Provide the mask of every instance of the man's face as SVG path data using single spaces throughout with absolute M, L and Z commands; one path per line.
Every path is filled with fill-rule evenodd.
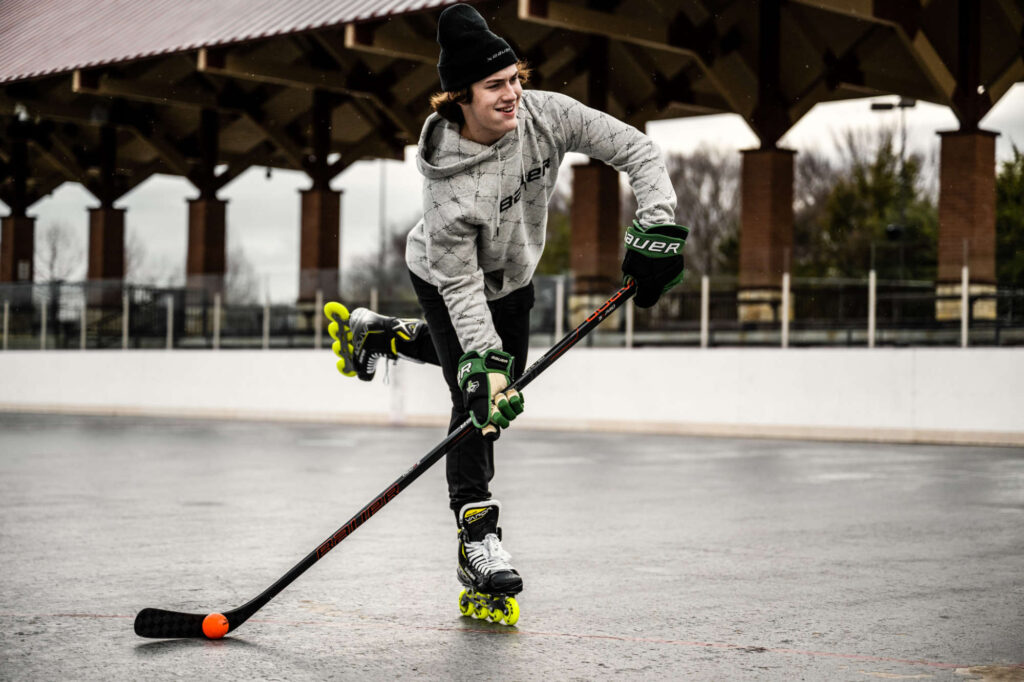
M 472 85 L 472 100 L 470 104 L 460 104 L 466 121 L 461 132 L 463 136 L 483 144 L 492 144 L 517 126 L 517 115 L 522 89 L 519 79 L 517 66 L 513 64 Z

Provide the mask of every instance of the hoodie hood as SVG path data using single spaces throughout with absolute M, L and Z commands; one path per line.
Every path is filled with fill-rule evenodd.
M 516 128 L 491 145 L 483 145 L 462 136 L 458 125 L 434 113 L 429 116 L 421 132 L 418 148 L 417 166 L 421 174 L 428 179 L 442 179 L 461 173 L 477 165 L 492 160 L 508 159 L 519 144 L 519 130 L 522 125 L 523 111 L 521 106 L 518 115 L 519 123 Z

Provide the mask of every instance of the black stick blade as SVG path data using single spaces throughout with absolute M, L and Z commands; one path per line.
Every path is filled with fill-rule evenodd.
M 138 636 L 150 638 L 204 638 L 203 625 L 204 615 L 183 613 L 151 608 L 146 608 L 139 612 L 135 620 L 134 627 L 135 632 Z

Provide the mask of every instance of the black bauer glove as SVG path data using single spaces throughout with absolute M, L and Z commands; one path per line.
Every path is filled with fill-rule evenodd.
M 631 278 L 637 282 L 636 305 L 641 308 L 651 308 L 661 296 L 681 281 L 684 275 L 684 265 L 682 252 L 690 228 L 672 224 L 662 224 L 643 227 L 635 220 L 627 229 L 625 236 L 626 253 L 622 265 L 625 285 Z
M 523 411 L 524 403 L 521 393 L 510 388 L 514 359 L 509 353 L 495 349 L 490 349 L 481 354 L 475 351 L 466 352 L 461 358 L 458 365 L 457 379 L 473 424 L 487 439 L 496 440 L 500 433 L 499 429 L 508 427 L 511 420 Z

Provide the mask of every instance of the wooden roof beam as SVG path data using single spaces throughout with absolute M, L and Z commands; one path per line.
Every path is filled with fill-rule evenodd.
M 35 173 L 33 176 L 27 179 L 24 200 L 26 208 L 30 207 L 40 200 L 48 195 L 67 180 L 61 174 L 51 175 L 44 178 Z M 9 208 L 13 208 L 19 200 L 15 191 L 5 189 L 5 183 L 0 182 L 0 198 Z
M 725 113 L 729 111 L 727 102 L 718 95 L 694 90 L 692 80 L 687 72 L 688 67 L 684 67 L 675 77 L 669 77 L 661 71 L 647 52 L 634 45 L 625 44 L 623 51 L 628 67 L 632 69 L 636 78 L 650 77 L 655 89 L 653 94 L 644 101 L 629 103 L 628 110 L 639 112 L 627 117 L 624 121 L 640 128 L 652 117 L 645 112 L 649 105 L 658 112 L 664 112 L 671 109 L 682 109 L 691 114 L 706 114 Z
M 258 60 L 242 55 L 228 48 L 215 49 L 202 47 L 197 53 L 197 68 L 199 72 L 217 75 L 239 80 L 245 80 L 282 86 L 302 90 L 324 90 L 356 97 L 373 97 L 372 93 L 361 91 L 353 87 L 350 83 L 348 75 L 338 71 L 329 71 L 296 64 L 284 64 Z
M 439 53 L 439 46 L 435 41 L 422 38 L 411 29 L 407 32 L 417 36 L 411 38 L 407 35 L 399 35 L 395 29 L 399 26 L 407 26 L 400 18 L 394 17 L 388 20 L 346 24 L 344 32 L 344 48 L 388 57 L 436 65 Z
M 264 137 L 280 148 L 283 154 L 298 168 L 302 167 L 304 156 L 300 147 L 294 143 L 287 134 L 266 124 L 262 113 L 248 103 L 225 105 L 225 98 L 211 86 L 188 86 L 177 84 L 170 87 L 163 83 L 140 81 L 115 77 L 101 70 L 79 70 L 74 71 L 71 88 L 75 93 L 152 103 L 160 105 L 181 107 L 196 110 L 207 109 L 244 115 Z M 160 145 L 153 149 L 163 156 L 168 152 L 167 146 L 149 137 L 146 142 Z M 180 166 L 180 161 L 168 159 L 169 165 L 177 170 Z
M 262 136 L 280 150 L 291 163 L 298 169 L 304 169 L 306 164 L 306 156 L 300 146 L 285 132 L 271 126 L 265 122 L 264 116 L 261 111 L 252 110 L 245 114 L 252 125 L 256 127 Z
M 87 168 L 81 163 L 77 155 L 69 144 L 65 142 L 55 130 L 43 131 L 37 127 L 30 133 L 29 142 L 46 160 L 53 167 L 71 181 L 85 183 L 88 172 Z
M 990 84 L 987 88 L 987 92 L 993 103 L 997 103 L 1015 83 L 1024 80 L 1024 48 L 1023 44 L 1020 52 L 1013 56 L 1009 62 L 1001 69 L 999 74 Z
M 191 172 L 191 165 L 184 155 L 179 152 L 177 143 L 164 136 L 140 126 L 133 126 L 132 131 L 138 139 L 151 148 L 170 170 L 177 174 L 187 178 Z
M 125 99 L 193 109 L 220 109 L 221 107 L 216 94 L 202 88 L 178 84 L 170 85 L 157 81 L 150 82 L 134 79 L 120 78 L 102 70 L 88 70 L 78 69 L 72 73 L 72 91 L 78 94 L 84 94 Z
M 956 87 L 956 78 L 921 27 L 921 15 L 929 2 L 920 0 L 888 0 L 884 3 L 873 0 L 788 0 L 794 4 L 803 5 L 842 15 L 891 27 L 912 58 L 935 90 L 941 104 L 953 106 L 952 98 Z
M 256 145 L 246 153 L 239 155 L 220 154 L 220 161 L 227 163 L 227 168 L 213 178 L 214 188 L 217 192 L 251 167 L 259 165 L 258 161 L 266 157 L 273 147 L 271 143 L 265 140 Z
M 211 108 L 218 111 L 225 111 L 240 115 L 254 127 L 264 139 L 277 147 L 289 162 L 297 169 L 305 168 L 306 156 L 301 146 L 285 130 L 271 126 L 266 121 L 266 116 L 256 95 L 241 91 L 230 79 L 223 88 L 210 74 L 197 70 L 196 74 L 203 88 L 215 95 L 220 105 Z M 228 99 L 234 103 L 226 107 L 222 103 Z M 231 90 L 231 94 L 226 94 L 224 90 Z
M 365 90 L 355 87 L 350 76 L 340 71 L 330 71 L 299 65 L 285 65 L 250 59 L 228 50 L 216 50 L 201 48 L 198 55 L 197 67 L 200 72 L 241 80 L 247 80 L 306 90 L 323 90 L 353 97 L 353 104 L 365 115 L 371 111 L 357 101 L 360 99 L 371 101 L 410 139 L 415 139 L 419 129 L 415 119 L 400 107 L 393 103 L 389 106 L 383 102 L 380 93 Z
M 166 167 L 159 158 L 146 164 L 131 169 L 131 176 L 121 178 L 121 196 L 124 196 L 157 173 L 167 171 Z
M 68 121 L 96 127 L 109 124 L 121 129 L 130 131 L 162 158 L 169 169 L 181 175 L 187 175 L 190 170 L 190 164 L 178 150 L 176 144 L 162 137 L 155 136 L 150 129 L 152 124 L 131 109 L 121 100 L 112 104 L 105 111 L 98 114 L 96 109 L 85 103 L 56 103 L 41 99 L 25 98 L 11 99 L 0 91 L 0 113 L 13 112 L 18 104 L 24 105 L 31 114 L 50 120 Z
M 330 165 L 328 169 L 328 175 L 332 179 L 352 165 L 366 157 L 380 157 L 381 147 L 388 147 L 387 143 L 381 138 L 371 133 L 343 150 L 340 158 Z M 387 157 L 398 160 L 404 159 L 404 148 L 390 148 L 391 156 Z
M 1024 79 L 1024 10 L 1016 0 L 997 0 L 997 4 L 1001 9 L 1014 34 L 1018 36 L 1017 49 L 1013 51 L 1008 60 L 997 72 L 996 76 L 991 81 L 987 88 L 987 92 L 992 99 L 993 104 L 1001 99 L 1013 84 Z
M 582 33 L 600 35 L 620 42 L 633 44 L 645 48 L 673 52 L 686 55 L 697 61 L 714 87 L 729 104 L 731 110 L 746 115 L 752 107 L 740 94 L 743 88 L 729 86 L 732 82 L 744 75 L 737 72 L 734 64 L 726 67 L 718 63 L 712 64 L 708 63 L 707 55 L 702 55 L 692 46 L 680 42 L 674 34 L 678 33 L 677 21 L 664 23 L 637 20 L 628 16 L 580 7 L 556 0 L 519 0 L 518 15 L 521 20 Z
M 396 127 L 405 134 L 407 141 L 415 141 L 418 137 L 421 126 L 420 121 L 407 110 L 390 91 L 389 87 L 385 84 L 386 80 L 393 80 L 393 75 L 384 78 L 380 75 L 372 77 L 362 74 L 368 74 L 372 71 L 365 63 L 345 51 L 343 44 L 339 44 L 335 37 L 320 33 L 314 33 L 312 37 L 329 58 L 333 60 L 339 69 L 346 70 L 352 74 L 348 79 L 349 87 L 371 100 L 384 116 L 391 120 Z
M 668 39 L 667 27 L 663 24 L 635 19 L 622 15 L 618 15 L 568 4 L 557 0 L 519 0 L 518 15 L 521 20 L 583 33 L 599 35 L 612 39 L 656 49 L 665 49 L 690 53 L 692 51 L 671 45 Z
M 18 97 L 14 98 L 0 90 L 0 113 L 12 115 L 16 113 L 18 105 L 24 106 L 28 111 L 30 116 L 39 117 L 47 120 L 72 122 L 86 125 L 97 126 L 109 121 L 98 121 L 95 108 L 81 102 L 65 103 L 57 103 L 44 98 L 30 97 Z M 131 124 L 122 120 L 109 120 L 112 124 L 127 128 Z
M 829 48 L 825 48 L 821 57 L 820 71 L 814 79 L 799 92 L 795 94 L 789 104 L 788 115 L 793 122 L 798 121 L 818 103 L 827 100 L 829 95 L 841 87 L 863 87 L 864 79 L 858 56 L 859 50 L 873 38 L 880 29 L 877 25 L 872 25 L 853 41 L 841 54 L 837 55 Z M 814 29 L 797 20 L 798 28 L 806 35 L 810 35 Z M 825 41 L 811 40 L 813 44 L 820 45 Z M 873 91 L 867 94 L 877 94 Z

